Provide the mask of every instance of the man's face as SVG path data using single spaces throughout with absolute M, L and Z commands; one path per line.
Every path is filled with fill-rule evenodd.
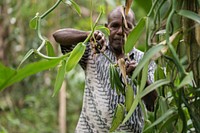
M 122 14 L 120 10 L 116 10 L 112 12 L 108 19 L 108 24 L 107 26 L 110 31 L 109 41 L 110 43 L 111 50 L 117 54 L 122 54 L 122 50 L 124 45 L 124 35 L 125 33 L 127 37 L 128 35 L 133 28 L 134 27 L 133 23 L 134 21 L 134 17 L 132 13 L 129 13 L 127 17 L 126 15 L 127 26 L 129 27 L 125 28 L 123 20 Z

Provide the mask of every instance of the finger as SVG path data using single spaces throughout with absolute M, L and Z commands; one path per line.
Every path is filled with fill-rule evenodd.
M 98 41 L 98 44 L 102 46 L 102 48 L 105 44 L 106 46 L 106 44 L 105 40 L 102 39 Z
M 134 68 L 128 67 L 126 70 L 126 72 L 127 74 L 131 74 L 134 70 Z
M 90 42 L 91 47 L 94 48 L 95 48 L 95 44 L 92 40 L 92 42 Z
M 92 51 L 92 56 L 96 54 L 97 52 L 95 48 L 92 48 L 91 53 Z
M 105 45 L 103 45 L 102 49 L 99 51 L 103 53 L 107 48 L 107 46 Z
M 104 36 L 100 31 L 95 37 L 96 40 L 102 40 L 100 39 L 104 38 Z
M 130 63 L 128 64 L 133 64 L 138 63 L 134 60 L 132 60 L 128 62 Z

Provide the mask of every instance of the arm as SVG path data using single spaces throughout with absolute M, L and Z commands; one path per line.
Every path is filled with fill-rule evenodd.
M 143 100 L 148 111 L 154 112 L 152 111 L 154 111 L 154 107 L 156 99 L 157 99 L 158 95 L 156 91 L 157 90 L 153 90 L 153 91 L 149 93 L 143 97 L 142 96 L 142 100 Z M 151 83 L 148 81 L 147 80 L 146 87 L 150 85 Z
M 61 45 L 65 47 L 69 47 L 73 45 L 74 44 L 78 44 L 76 43 L 82 42 L 86 39 L 90 32 L 88 31 L 83 31 L 70 28 L 64 28 L 66 29 L 62 29 L 55 31 L 57 32 L 54 32 L 53 36 L 56 41 L 57 42 Z

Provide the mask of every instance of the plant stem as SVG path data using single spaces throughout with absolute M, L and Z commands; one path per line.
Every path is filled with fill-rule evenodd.
M 37 50 L 38 52 L 45 46 L 46 40 L 45 41 L 42 37 L 42 44 L 40 46 Z
M 58 0 L 52 7 L 43 14 L 42 15 L 38 17 L 37 24 L 37 33 L 38 37 L 42 40 L 42 45 L 41 43 L 40 47 L 36 50 L 39 51 L 45 46 L 45 41 L 46 43 L 45 39 L 41 34 L 41 20 L 51 12 L 59 5 L 62 0 Z
M 59 57 L 50 57 L 43 54 L 37 50 L 34 50 L 34 53 L 41 57 L 45 59 L 52 60 L 56 60 L 63 59 L 67 57 L 71 54 L 71 52 L 67 53 L 66 54 Z
M 166 42 L 174 58 L 175 63 L 178 69 L 181 74 L 181 81 L 184 77 L 185 75 L 186 77 L 186 73 L 185 70 L 181 64 L 175 51 L 169 39 L 170 35 L 169 34 L 170 27 L 170 23 L 175 12 L 175 0 L 173 0 L 173 6 L 172 11 L 171 11 L 167 20 L 166 31 Z
M 103 55 L 108 59 L 110 63 L 115 64 L 106 54 L 102 52 Z
M 57 0 L 57 2 L 48 10 L 43 14 L 40 16 L 41 18 L 42 19 L 55 9 L 60 3 L 62 0 Z
M 85 43 L 89 41 L 89 40 L 93 34 L 96 26 L 99 20 L 102 15 L 102 12 L 100 12 L 100 13 L 94 24 L 94 27 L 93 25 L 92 30 L 83 43 L 85 44 Z
M 150 16 L 155 8 L 155 7 L 157 4 L 159 0 L 156 0 L 153 4 L 153 5 L 150 10 L 148 14 L 147 13 L 147 17 L 151 17 Z
M 45 40 L 43 36 L 41 34 L 41 17 L 39 15 L 37 22 L 37 27 L 36 31 L 37 29 L 37 34 L 39 38 L 43 41 Z

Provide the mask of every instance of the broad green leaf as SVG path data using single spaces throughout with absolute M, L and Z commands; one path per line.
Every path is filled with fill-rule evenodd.
M 170 127 L 172 126 L 168 126 L 173 123 L 172 122 L 178 119 L 178 114 L 176 113 L 172 115 L 167 118 L 168 119 L 164 121 L 164 122 L 159 129 L 159 133 L 162 133 L 164 128 L 170 128 L 168 130 L 171 130 L 169 131 L 174 130 Z
M 66 72 L 70 71 L 72 69 L 77 65 L 84 53 L 86 48 L 86 45 L 81 42 L 77 44 L 71 53 L 67 61 L 66 70 Z
M 114 68 L 114 84 L 117 92 L 118 92 L 118 96 L 120 93 L 119 92 L 121 92 L 124 96 L 125 92 L 121 82 L 119 72 L 118 72 L 116 67 L 112 67 Z
M 119 103 L 118 103 L 116 108 L 114 114 L 112 121 L 111 126 L 109 130 L 109 132 L 113 132 L 112 133 L 119 127 L 121 123 L 124 118 L 125 114 L 125 109 L 123 104 Z
M 167 102 L 167 99 L 162 96 L 159 96 L 159 101 L 160 113 L 163 114 L 169 109 Z
M 130 52 L 133 48 L 137 41 L 140 37 L 145 27 L 146 19 L 146 17 L 142 18 L 136 26 L 129 34 L 127 38 L 127 40 L 124 46 L 124 49 L 126 54 Z
M 154 74 L 155 80 L 162 79 L 166 78 L 164 71 L 164 68 L 163 68 L 158 65 L 157 66 L 157 67 Z
M 54 91 L 53 96 L 55 96 L 59 91 L 61 87 L 64 80 L 65 72 L 66 68 L 65 70 L 66 66 L 66 60 L 62 60 L 61 64 L 58 69 L 58 74 L 57 72 L 56 80 L 54 86 Z
M 155 121 L 148 127 L 143 131 L 145 132 L 151 128 L 157 125 L 168 118 L 172 115 L 177 114 L 177 110 L 174 108 L 169 109 L 166 113 L 165 111 L 165 114 L 164 114 Z
M 29 27 L 32 29 L 36 29 L 38 24 L 38 16 L 36 15 L 35 17 L 31 19 L 29 23 Z
M 132 86 L 128 84 L 126 87 L 125 98 L 125 103 L 126 111 L 129 111 L 133 103 L 134 99 L 134 91 Z
M 47 39 L 45 43 L 46 44 L 46 48 L 47 54 L 48 56 L 53 57 L 55 56 L 54 50 L 52 45 Z
M 16 71 L 10 68 L 5 66 L 0 62 L 0 86 L 6 82 L 16 74 Z M 1 91 L 1 86 L 0 89 Z
M 95 27 L 96 30 L 100 30 L 101 31 L 107 36 L 111 35 L 110 34 L 110 30 L 106 27 L 101 25 L 99 25 Z
M 146 13 L 147 14 L 149 12 L 152 5 L 152 1 L 148 0 L 143 1 L 145 0 L 135 0 L 134 3 L 134 5 L 139 6 L 139 8 L 144 10 Z
M 34 49 L 30 49 L 23 58 L 18 67 L 18 70 L 22 64 L 34 53 Z
M 183 131 L 183 121 L 180 119 L 178 119 L 177 124 L 178 127 L 177 132 L 179 132 L 179 133 Z M 192 124 L 192 123 L 191 122 L 191 124 Z
M 151 58 L 158 52 L 166 46 L 164 45 L 157 45 L 151 48 L 145 53 L 143 57 L 134 71 L 132 76 L 132 80 L 136 79 L 135 78 L 139 73 L 144 66 L 148 61 L 150 61 Z
M 142 91 L 140 95 L 142 99 L 142 97 L 143 97 L 152 91 L 163 85 L 168 84 L 171 82 L 167 79 L 162 79 L 160 80 L 159 80 L 150 85 L 143 90 L 143 93 Z
M 122 123 L 123 124 L 125 124 L 126 120 L 127 122 L 128 120 L 132 115 L 136 108 L 140 100 L 139 94 L 138 96 L 137 94 L 130 109 L 128 113 Z
M 42 71 L 55 67 L 59 62 L 61 60 L 40 60 L 42 61 L 35 62 L 27 65 L 23 68 L 19 69 L 18 70 L 15 75 L 11 77 L 8 81 L 3 83 L 2 85 L 1 83 L 0 90 L 2 90 L 7 87 L 22 80 L 27 77 Z
M 79 6 L 74 0 L 70 0 L 71 3 L 74 8 L 78 14 L 80 17 L 81 15 L 81 11 Z
M 184 86 L 190 84 L 192 84 L 193 78 L 193 73 L 191 72 L 187 74 L 183 79 L 177 88 L 178 89 L 179 89 Z
M 197 14 L 197 13 L 187 10 L 181 10 L 177 11 L 177 15 L 178 14 L 182 16 L 193 20 L 199 23 L 200 23 L 200 15 Z

